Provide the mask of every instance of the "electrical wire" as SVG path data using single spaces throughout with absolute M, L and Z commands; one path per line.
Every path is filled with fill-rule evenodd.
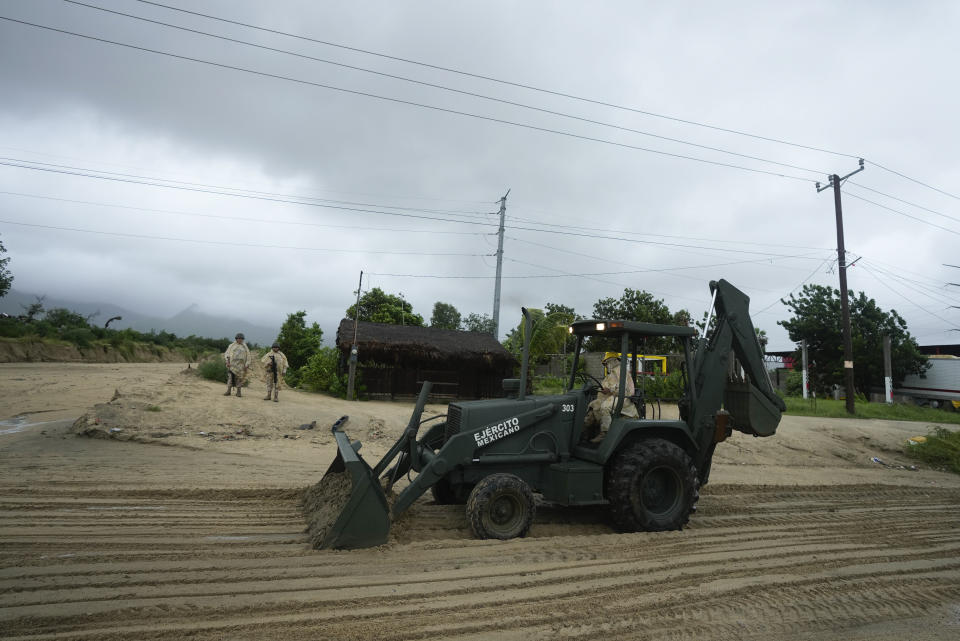
M 866 260 L 865 263 L 871 266 L 872 269 L 887 278 L 895 281 L 913 289 L 917 293 L 921 294 L 934 301 L 940 304 L 947 305 L 951 303 L 958 303 L 960 300 L 952 298 L 946 291 L 940 288 L 936 288 L 916 280 L 908 279 L 897 273 L 881 267 L 874 262 L 876 261 Z
M 870 269 L 868 267 L 864 267 L 865 271 L 871 275 L 875 280 L 895 294 L 918 309 L 931 316 L 947 324 L 951 324 L 952 322 L 930 311 L 927 307 L 919 305 L 891 286 L 885 280 L 881 278 Z
M 912 206 L 948 219 L 956 222 L 960 222 L 960 218 L 954 217 L 949 215 L 897 197 L 891 195 L 859 184 L 849 180 L 847 184 L 866 190 L 902 203 Z
M 782 301 L 786 297 L 791 296 L 794 292 L 805 284 L 819 272 L 831 259 L 827 258 L 818 265 L 813 272 L 812 272 L 802 281 L 788 292 L 785 296 L 777 298 L 771 303 L 762 309 L 753 313 L 758 314 L 758 315 L 764 313 L 777 303 Z
M 467 96 L 508 105 L 564 118 L 637 134 L 675 143 L 775 165 L 822 175 L 826 172 L 706 145 L 583 117 L 513 101 L 468 91 L 357 66 L 312 56 L 194 29 L 105 8 L 74 0 L 62 0 L 68 3 L 158 25 L 247 46 L 353 70 Z
M 628 230 L 606 229 L 607 233 L 614 233 L 640 235 L 661 238 L 682 239 L 696 241 L 712 241 L 721 243 L 751 245 L 770 247 L 778 247 L 792 249 L 802 249 L 818 251 L 832 251 L 832 248 L 790 245 L 762 242 L 727 240 L 722 239 L 671 235 L 646 232 L 637 232 Z M 506 216 L 507 220 L 525 222 L 546 227 L 554 227 L 562 229 L 581 230 L 590 230 L 596 227 L 590 227 L 541 222 L 536 220 L 512 216 Z
M 488 226 L 490 222 L 478 222 L 467 220 L 458 220 L 404 213 L 331 205 L 255 195 L 244 193 L 234 193 L 170 184 L 153 183 L 148 181 L 60 169 L 7 162 L 0 159 L 0 165 L 61 174 L 173 189 L 283 203 L 362 213 L 367 213 L 453 223 Z M 714 247 L 676 243 L 669 243 L 649 240 L 526 227 L 514 226 L 512 230 L 527 231 L 605 240 L 614 240 L 639 244 L 678 248 L 731 252 L 771 257 L 801 257 L 782 254 L 721 247 Z
M 471 257 L 486 256 L 483 254 L 447 252 L 428 252 L 362 249 L 324 248 L 310 247 L 217 241 L 158 236 L 86 229 L 30 223 L 0 219 L 0 223 L 19 226 L 51 230 L 140 239 L 202 244 L 222 246 L 231 246 L 251 248 L 277 249 L 335 253 L 428 256 L 450 256 Z
M 537 242 L 519 239 L 507 236 L 507 239 L 518 242 L 540 247 L 561 253 L 584 257 L 603 262 L 615 264 L 627 267 L 635 267 L 636 271 L 616 272 L 618 273 L 670 272 L 676 270 L 683 270 L 705 268 L 711 268 L 749 264 L 767 263 L 775 259 L 766 258 L 732 261 L 712 264 L 670 268 L 643 268 L 630 264 L 626 264 L 621 260 L 612 260 L 590 254 L 568 250 Z M 679 274 L 667 274 L 674 276 L 702 282 L 700 278 Z M 784 255 L 778 259 L 800 258 L 809 259 L 811 255 L 799 256 Z
M 16 19 L 0 15 L 1 20 L 81 38 L 172 58 L 263 77 L 271 78 L 348 94 L 380 100 L 495 123 L 592 142 L 706 164 L 804 182 L 815 183 L 812 179 L 771 171 L 680 154 L 544 127 L 468 112 L 356 90 L 306 80 L 192 57 L 111 40 Z
M 443 214 L 453 216 L 476 217 L 481 218 L 492 215 L 497 215 L 498 212 L 484 212 L 428 209 L 373 203 L 365 203 L 312 197 L 265 191 L 257 191 L 227 186 L 182 181 L 170 179 L 108 171 L 15 158 L 0 156 L 0 164 L 4 161 L 82 172 L 97 175 L 92 177 L 107 176 L 134 179 L 144 181 L 154 186 L 181 185 L 187 187 L 194 187 L 221 190 L 213 193 L 223 193 L 229 195 L 238 195 L 267 196 L 302 201 L 361 207 L 376 207 L 423 213 Z
M 847 192 L 848 196 L 852 197 L 897 214 L 916 221 L 942 230 L 955 235 L 960 235 L 960 231 L 956 231 L 911 215 L 870 200 L 852 193 Z
M 514 226 L 510 230 L 529 231 L 560 235 L 606 240 L 613 240 L 638 244 L 677 248 L 696 249 L 747 254 L 770 257 L 787 258 L 787 257 L 800 258 L 800 256 L 722 247 L 714 247 L 677 243 L 672 243 L 614 236 L 610 236 L 564 231 Z
M 142 3 L 196 16 L 275 34 L 373 56 L 464 76 L 560 97 L 591 104 L 634 113 L 765 141 L 850 158 L 859 158 L 859 156 L 806 145 L 718 126 L 625 106 L 525 84 L 413 60 L 290 33 L 203 13 L 188 10 L 177 7 L 148 0 L 136 0 Z
M 441 231 L 429 229 L 414 229 L 371 227 L 359 226 L 355 224 L 343 225 L 263 219 L 239 216 L 232 216 L 209 214 L 162 209 L 148 208 L 63 198 L 9 191 L 0 191 L 0 195 L 6 195 L 101 207 L 128 210 L 136 212 L 168 214 L 191 217 L 225 220 L 232 222 L 246 222 L 310 227 L 403 233 L 487 236 L 491 234 L 487 232 L 471 232 Z
M 408 200 L 422 200 L 440 202 L 454 202 L 473 205 L 488 204 L 489 201 L 482 201 L 420 196 L 376 194 L 333 190 L 319 190 L 334 193 L 343 193 L 361 196 L 396 198 Z M 90 159 L 46 153 L 24 148 L 4 146 L 0 145 L 0 150 L 23 152 L 33 155 L 43 156 L 65 160 L 70 160 L 90 163 Z M 140 167 L 98 160 L 94 160 L 95 164 L 133 169 L 140 171 L 149 171 Z M 273 192 L 249 189 L 244 187 L 226 187 L 228 189 L 259 194 L 272 194 Z M 168 182 L 178 182 L 182 184 L 194 184 L 203 185 L 203 183 L 192 183 L 175 179 L 155 178 L 158 180 Z M 341 201 L 330 199 L 325 199 L 313 196 L 297 196 L 304 199 L 325 200 L 342 203 L 350 201 Z M 471 213 L 481 214 L 485 212 L 465 212 L 453 210 L 423 210 L 427 211 L 451 211 L 451 213 Z M 90 170 L 105 173 L 113 173 L 100 170 Z M 20 159 L 24 162 L 41 162 Z
M 872 165 L 878 168 L 893 174 L 939 193 L 955 199 L 960 200 L 960 196 L 951 193 L 938 188 L 894 170 L 886 167 L 875 162 L 867 161 Z
M 111 181 L 187 191 L 273 202 L 314 207 L 359 213 L 366 213 L 462 224 L 487 226 L 492 223 L 466 220 L 459 220 L 412 214 L 333 205 L 253 195 L 248 193 L 234 193 L 175 185 L 155 183 L 139 180 L 87 173 L 80 171 L 70 171 L 46 167 L 42 167 L 0 161 L 0 166 L 7 166 L 25 169 Z

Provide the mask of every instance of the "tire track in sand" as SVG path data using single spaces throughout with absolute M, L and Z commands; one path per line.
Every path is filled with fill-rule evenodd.
M 338 639 L 489 638 L 496 631 L 497 639 L 766 638 L 855 629 L 883 620 L 893 625 L 940 615 L 960 602 L 960 497 L 952 490 L 884 486 L 800 487 L 708 487 L 690 527 L 682 532 L 618 534 L 609 527 L 602 511 L 543 507 L 528 539 L 503 542 L 470 540 L 461 506 L 438 506 L 422 499 L 384 547 L 354 551 L 311 551 L 294 491 L 260 494 L 250 491 L 164 493 L 78 492 L 76 496 L 22 492 L 0 498 L 0 625 L 6 638 L 33 639 L 256 639 Z

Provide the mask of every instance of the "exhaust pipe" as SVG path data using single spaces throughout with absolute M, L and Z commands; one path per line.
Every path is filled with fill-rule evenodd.
M 529 360 L 529 352 L 532 330 L 532 320 L 528 311 L 524 306 L 521 309 L 524 319 L 524 343 L 523 347 L 520 380 L 520 388 L 518 392 L 518 400 L 524 401 L 525 397 Z

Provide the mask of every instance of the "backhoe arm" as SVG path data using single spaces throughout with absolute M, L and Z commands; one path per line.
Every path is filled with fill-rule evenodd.
M 716 325 L 707 342 L 699 347 L 695 356 L 691 380 L 696 392 L 694 405 L 691 409 L 692 426 L 697 434 L 696 439 L 702 448 L 708 449 L 714 440 L 715 416 L 722 406 L 731 414 L 732 426 L 740 431 L 759 436 L 768 436 L 775 433 L 785 406 L 771 385 L 763 359 L 763 355 L 749 313 L 749 297 L 724 280 L 709 283 L 715 299 Z M 743 381 L 728 380 L 730 355 L 735 354 L 748 379 Z

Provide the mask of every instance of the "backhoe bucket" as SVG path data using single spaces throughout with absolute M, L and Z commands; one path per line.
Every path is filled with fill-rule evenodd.
M 360 442 L 351 443 L 346 434 L 338 429 L 348 418 L 343 417 L 334 424 L 332 431 L 337 443 L 338 453 L 321 481 L 308 490 L 304 502 L 304 510 L 308 523 L 308 531 L 312 546 L 316 549 L 349 549 L 376 546 L 387 542 L 390 526 L 390 510 L 384 493 L 372 469 L 359 454 Z

